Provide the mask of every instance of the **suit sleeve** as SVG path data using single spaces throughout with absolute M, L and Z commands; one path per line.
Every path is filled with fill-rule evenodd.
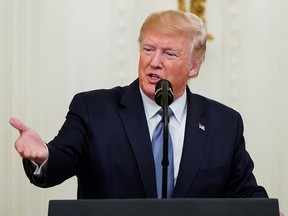
M 81 94 L 77 94 L 73 99 L 70 105 L 68 113 L 65 121 L 58 134 L 47 146 L 49 150 L 49 158 L 47 162 L 47 166 L 46 173 L 41 176 L 37 176 L 33 174 L 34 170 L 33 165 L 27 160 L 23 160 L 24 169 L 27 176 L 34 185 L 41 187 L 49 187 L 54 186 L 61 183 L 72 176 L 77 175 L 79 167 L 81 163 L 81 159 L 85 153 L 86 146 L 88 142 L 87 141 L 89 134 L 87 105 L 84 96 Z
M 255 177 L 253 173 L 254 164 L 249 154 L 246 150 L 245 145 L 245 140 L 243 134 L 243 123 L 240 114 L 238 116 L 238 130 L 235 148 L 233 157 L 231 173 L 230 179 L 226 191 L 226 197 L 247 198 L 252 197 L 267 198 L 268 196 L 264 188 L 258 185 Z

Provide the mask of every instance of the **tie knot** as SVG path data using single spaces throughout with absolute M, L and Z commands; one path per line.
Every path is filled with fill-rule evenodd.
M 171 108 L 169 106 L 168 109 L 168 115 L 170 118 L 173 114 L 173 112 Z M 163 108 L 162 108 L 156 113 L 158 114 L 162 116 L 163 116 Z

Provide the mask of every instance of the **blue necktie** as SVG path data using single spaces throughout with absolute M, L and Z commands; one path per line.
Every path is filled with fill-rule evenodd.
M 158 198 L 162 198 L 162 169 L 163 149 L 163 132 L 164 128 L 163 117 L 156 127 L 153 134 L 152 141 L 152 145 L 154 158 L 155 166 L 156 178 L 157 188 L 157 192 Z M 173 147 L 170 133 L 169 132 L 168 139 L 168 156 L 169 162 L 167 178 L 167 198 L 171 198 L 172 196 L 173 191 L 174 187 L 174 174 L 173 153 Z M 172 114 L 173 116 L 173 111 L 169 108 L 168 107 L 168 112 L 169 118 Z M 162 116 L 163 114 L 163 110 L 161 109 L 156 113 Z

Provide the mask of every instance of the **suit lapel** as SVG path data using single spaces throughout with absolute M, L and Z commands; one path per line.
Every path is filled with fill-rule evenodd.
M 187 89 L 187 113 L 185 133 L 183 151 L 177 180 L 176 185 L 174 191 L 173 197 L 177 198 L 180 197 L 186 197 L 190 187 L 198 171 L 201 161 L 205 146 L 205 142 L 207 135 L 208 130 L 206 118 L 204 118 L 204 110 L 201 103 L 197 102 L 188 88 Z
M 126 90 L 121 100 L 123 107 L 119 109 L 119 114 L 125 128 L 128 137 L 135 155 L 141 177 L 146 195 L 149 198 L 157 197 L 155 177 L 155 172 L 153 156 L 150 138 L 145 114 L 143 104 L 139 90 L 139 83 L 136 79 Z M 187 87 L 187 113 L 185 133 L 183 151 L 178 176 L 173 195 L 174 198 L 186 197 L 189 190 L 198 171 L 205 148 L 205 143 L 208 131 L 207 124 L 207 120 L 204 116 L 204 109 L 201 102 L 197 101 L 195 96 L 190 91 Z M 199 124 L 205 127 L 205 129 L 199 127 Z
M 139 88 L 139 84 L 138 79 L 127 88 L 121 100 L 121 104 L 123 105 L 123 108 L 119 109 L 119 114 L 125 128 L 128 137 L 135 155 L 135 156 L 139 169 L 145 191 L 148 198 L 157 197 L 155 177 L 154 163 L 152 150 L 149 132 L 147 124 L 146 118 Z

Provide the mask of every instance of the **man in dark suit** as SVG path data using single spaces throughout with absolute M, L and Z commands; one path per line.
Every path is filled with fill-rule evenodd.
M 170 130 L 173 143 L 174 188 L 172 198 L 189 197 L 211 198 L 238 197 L 268 197 L 264 188 L 258 185 L 252 172 L 253 168 L 253 163 L 245 148 L 242 119 L 239 113 L 228 107 L 217 102 L 196 94 L 191 93 L 187 85 L 188 80 L 197 76 L 205 55 L 207 34 L 200 19 L 193 14 L 174 11 L 165 11 L 151 14 L 145 21 L 141 29 L 139 39 L 140 53 L 138 74 L 139 78 L 128 86 L 115 88 L 107 90 L 96 90 L 77 94 L 72 101 L 64 124 L 56 137 L 46 145 L 37 133 L 16 119 L 10 118 L 10 124 L 20 131 L 20 135 L 15 143 L 15 147 L 23 159 L 24 167 L 27 175 L 33 184 L 42 187 L 50 187 L 61 183 L 72 176 L 76 175 L 78 179 L 78 198 L 82 199 L 93 198 L 153 198 L 157 197 L 155 165 L 151 143 L 153 131 L 161 117 L 157 113 L 160 108 L 154 101 L 155 85 L 161 79 L 169 80 L 173 85 L 174 100 L 170 107 L 173 113 L 170 119 Z

